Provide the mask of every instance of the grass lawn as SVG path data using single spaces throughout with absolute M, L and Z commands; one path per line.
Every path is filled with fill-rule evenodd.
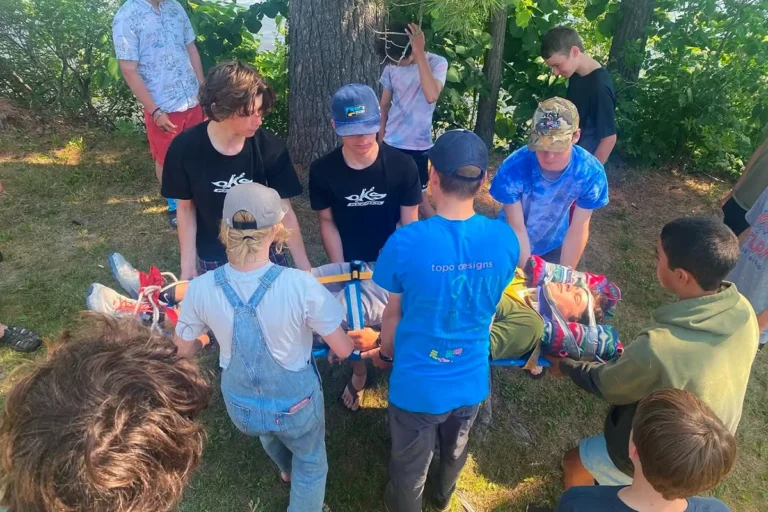
M 117 250 L 142 270 L 152 264 L 178 273 L 178 246 L 175 232 L 169 230 L 143 135 L 139 133 L 104 134 L 94 130 L 57 129 L 0 132 L 0 178 L 7 191 L 0 196 L 0 248 L 6 260 L 0 264 L 0 321 L 31 327 L 51 341 L 84 305 L 84 295 L 90 283 L 99 282 L 118 289 L 105 262 L 107 254 Z M 562 489 L 559 461 L 564 451 L 601 430 L 607 406 L 566 381 L 549 377 L 534 382 L 516 370 L 494 368 L 494 422 L 483 438 L 473 436 L 470 457 L 459 484 L 459 494 L 477 511 L 521 511 L 529 501 L 554 504 Z M 625 297 L 615 321 L 626 343 L 648 322 L 652 310 L 670 299 L 657 285 L 654 268 L 654 242 L 664 223 L 679 216 L 716 211 L 724 186 L 667 173 L 640 173 L 626 169 L 611 169 L 611 205 L 595 214 L 591 239 L 581 267 L 608 275 L 622 287 Z M 373 383 L 358 414 L 349 413 L 338 401 L 350 369 L 321 363 L 326 400 L 329 471 L 326 500 L 333 511 L 378 511 L 387 474 L 389 439 L 386 412 L 387 374 L 373 372 Z M 288 493 L 278 486 L 278 472 L 262 450 L 258 439 L 242 436 L 231 423 L 218 395 L 204 417 L 209 439 L 203 465 L 188 490 L 181 507 L 182 512 L 224 511 L 245 512 L 286 510 Z M 764 438 L 768 432 L 768 360 L 762 352 L 754 367 L 739 432 L 740 451 L 737 466 L 715 493 L 736 511 L 768 511 L 768 449 Z M 325 263 L 315 217 L 305 194 L 295 205 L 313 264 Z M 8 391 L 8 371 L 29 358 L 0 347 L 0 395 Z M 477 206 L 488 215 L 498 208 L 485 192 Z M 216 355 L 210 354 L 203 359 L 216 383 Z M 459 500 L 454 500 L 454 510 L 462 510 Z

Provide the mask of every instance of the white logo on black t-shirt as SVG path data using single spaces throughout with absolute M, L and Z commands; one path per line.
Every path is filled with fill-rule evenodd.
M 348 203 L 348 207 L 366 206 L 373 205 L 383 205 L 384 203 L 383 199 L 386 198 L 387 194 L 374 193 L 375 187 L 371 187 L 369 190 L 364 188 L 359 195 L 346 196 L 346 199 L 353 202 Z
M 252 180 L 245 178 L 245 173 L 242 173 L 238 176 L 233 174 L 228 181 L 218 181 L 212 182 L 215 188 L 213 192 L 220 193 L 227 193 L 230 189 L 236 185 L 246 183 L 252 183 Z

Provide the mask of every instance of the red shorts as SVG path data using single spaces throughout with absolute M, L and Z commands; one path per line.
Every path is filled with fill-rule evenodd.
M 163 165 L 169 147 L 174 137 L 183 131 L 192 127 L 206 120 L 201 107 L 202 106 L 198 105 L 185 111 L 168 113 L 170 120 L 177 127 L 175 133 L 166 132 L 157 126 L 151 118 L 151 113 L 144 109 L 144 118 L 151 154 L 154 160 Z

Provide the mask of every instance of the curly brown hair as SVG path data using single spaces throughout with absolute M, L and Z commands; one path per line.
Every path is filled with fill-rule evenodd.
M 31 363 L 15 372 L 15 384 L 7 396 L 0 426 L 0 453 L 4 475 L 0 483 L 1 503 L 12 512 L 117 512 L 140 511 L 166 512 L 175 508 L 190 477 L 200 462 L 205 436 L 203 427 L 195 419 L 210 401 L 210 386 L 196 362 L 177 357 L 174 344 L 167 338 L 152 334 L 133 319 L 117 319 L 94 313 L 85 313 L 73 329 L 66 331 L 44 361 Z

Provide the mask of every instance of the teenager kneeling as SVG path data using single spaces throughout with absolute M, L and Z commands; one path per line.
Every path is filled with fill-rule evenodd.
M 225 197 L 220 237 L 226 249 L 228 264 L 193 280 L 186 293 L 176 330 L 176 340 L 181 355 L 190 356 L 202 347 L 198 337 L 208 329 L 212 330 L 220 345 L 221 387 L 227 410 L 234 424 L 245 434 L 259 436 L 265 450 L 279 468 L 283 482 L 291 484 L 289 512 L 307 511 L 318 512 L 322 509 L 328 468 L 325 447 L 324 406 L 319 374 L 312 357 L 312 330 L 320 334 L 339 357 L 346 358 L 352 352 L 353 342 L 340 328 L 344 312 L 337 300 L 309 273 L 272 264 L 269 259 L 270 245 L 280 249 L 289 235 L 281 222 L 286 212 L 276 191 L 256 183 L 236 185 Z

